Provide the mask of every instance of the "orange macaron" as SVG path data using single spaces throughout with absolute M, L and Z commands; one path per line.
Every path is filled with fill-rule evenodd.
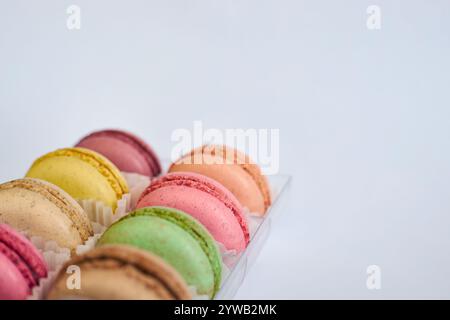
M 228 189 L 239 201 L 243 206 L 248 208 L 251 212 L 263 216 L 271 204 L 271 198 L 269 185 L 266 178 L 262 173 L 258 165 L 251 160 L 247 155 L 233 148 L 226 146 L 210 145 L 206 145 L 199 148 L 196 148 L 173 163 L 169 169 L 169 172 L 192 172 L 200 174 L 216 180 Z

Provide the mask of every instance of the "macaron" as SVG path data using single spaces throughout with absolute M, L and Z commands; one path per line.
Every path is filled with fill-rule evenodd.
M 0 184 L 0 223 L 6 223 L 18 230 L 23 231 L 32 236 L 38 236 L 49 241 L 53 240 L 61 247 L 68 248 L 73 250 L 93 235 L 93 232 L 91 224 L 86 213 L 72 197 L 60 188 L 48 182 L 42 180 L 25 178 L 11 181 L 6 183 Z
M 195 149 L 190 153 L 182 157 L 171 165 L 168 172 L 194 172 L 211 178 L 217 181 L 231 191 L 243 206 L 248 208 L 253 213 L 260 215 L 264 215 L 271 203 L 270 189 L 266 177 L 262 174 L 258 165 L 252 162 L 248 156 L 232 148 L 225 146 L 206 145 L 202 147 Z
M 39 284 L 40 279 L 47 277 L 47 266 L 40 252 L 34 246 L 31 242 L 11 227 L 5 224 L 0 224 L 0 300 L 22 300 L 31 294 L 32 289 Z
M 137 208 L 153 206 L 158 206 L 171 207 L 182 211 L 189 214 L 203 224 L 216 240 L 221 243 L 229 250 L 243 251 L 249 243 L 250 238 L 248 225 L 241 206 L 239 202 L 232 193 L 218 182 L 203 175 L 187 172 L 174 172 L 154 180 L 151 184 L 142 194 L 137 204 Z
M 81 139 L 75 146 L 92 150 L 101 154 L 107 158 L 119 168 L 123 172 L 135 173 L 151 177 L 161 174 L 161 167 L 160 162 L 156 154 L 148 144 L 138 137 L 128 132 L 117 130 L 100 130 L 92 133 Z
M 95 200 L 100 201 L 114 209 L 117 207 L 117 202 L 121 199 L 123 195 L 129 192 L 127 183 L 117 167 L 105 157 L 94 151 L 82 148 L 67 148 L 58 150 L 49 153 L 37 159 L 33 164 L 26 175 L 27 177 L 40 179 L 48 181 L 58 186 L 64 190 L 77 200 Z
M 157 256 L 142 250 L 128 246 L 118 245 L 98 247 L 82 255 L 74 257 L 63 266 L 47 295 L 47 299 L 74 299 L 115 300 L 182 300 L 191 299 L 189 288 L 181 276 L 169 265 Z M 72 274 L 68 274 L 66 270 L 73 265 L 79 267 L 81 282 L 79 288 L 68 288 L 67 283 Z
M 214 240 L 207 230 L 196 220 L 188 214 L 172 208 L 160 207 L 145 207 L 137 210 L 124 217 L 109 227 L 100 238 L 97 245 L 106 245 L 117 244 L 130 245 L 150 252 L 160 257 L 170 265 L 175 268 L 188 284 L 195 287 L 200 295 L 207 295 L 213 298 L 219 289 L 221 281 L 222 266 L 220 253 Z

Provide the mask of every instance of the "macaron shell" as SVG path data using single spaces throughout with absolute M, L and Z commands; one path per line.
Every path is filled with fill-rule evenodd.
M 0 242 L 0 253 L 1 253 L 9 259 L 16 267 L 22 275 L 26 282 L 31 293 L 31 288 L 32 288 L 37 285 L 37 282 L 34 277 L 32 272 L 24 260 L 14 251 L 8 247 L 2 242 Z
M 61 247 L 73 249 L 78 245 L 83 243 L 93 233 L 92 228 L 86 214 L 73 199 L 62 190 L 43 181 L 36 181 L 32 179 L 19 179 L 0 185 L 0 223 L 5 223 L 17 230 L 23 231 L 30 235 L 41 237 L 47 240 L 53 240 Z
M 161 171 L 161 166 L 154 150 L 142 140 L 136 136 L 130 133 L 118 130 L 104 130 L 95 132 L 82 139 L 76 146 L 93 150 L 103 155 L 116 165 L 121 171 L 135 173 L 152 177 L 158 175 Z
M 203 224 L 218 242 L 222 243 L 228 250 L 235 250 L 239 252 L 245 249 L 249 241 L 249 232 L 247 222 L 240 205 L 237 199 L 224 187 L 215 181 L 205 176 L 192 173 L 171 173 L 153 181 L 138 201 L 137 208 L 152 206 L 162 206 L 175 208 L 191 215 Z
M 71 148 L 67 149 L 63 149 L 47 154 L 35 161 L 26 176 L 32 178 L 38 178 L 52 183 L 58 186 L 67 192 L 76 199 L 81 200 L 98 200 L 115 209 L 117 205 L 117 201 L 126 193 L 128 193 L 128 187 L 126 182 L 119 171 L 109 160 L 97 153 L 83 148 Z
M 76 146 L 93 150 L 103 155 L 116 165 L 121 171 L 136 173 L 148 176 L 153 175 L 144 157 L 133 147 L 123 141 L 108 137 L 92 137 L 82 141 Z
M 15 230 L 9 226 L 5 224 L 0 224 L 0 245 L 2 244 L 9 249 L 17 254 L 26 265 L 30 271 L 34 281 L 34 284 L 38 284 L 40 278 L 47 277 L 47 266 L 44 259 L 42 255 L 32 243 L 26 238 Z
M 28 295 L 30 291 L 29 286 L 27 282 L 21 273 L 11 261 L 4 254 L 0 252 L 0 300 L 21 300 L 25 299 Z
M 61 299 L 75 297 L 86 299 L 119 300 L 138 299 L 150 300 L 161 299 L 190 299 L 191 295 L 185 282 L 175 270 L 158 257 L 129 246 L 113 245 L 115 246 L 103 246 L 96 248 L 81 256 L 75 257 L 63 267 L 48 295 L 48 299 Z M 66 283 L 69 275 L 63 271 L 70 265 L 75 265 L 79 266 L 82 274 L 80 290 L 68 290 Z

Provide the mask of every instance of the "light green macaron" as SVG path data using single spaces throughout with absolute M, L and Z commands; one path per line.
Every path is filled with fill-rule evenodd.
M 159 256 L 176 269 L 189 285 L 194 286 L 199 294 L 213 298 L 219 289 L 222 275 L 222 265 L 220 252 L 213 238 L 205 228 L 196 220 L 184 212 L 170 208 L 162 207 L 146 207 L 135 211 L 124 217 L 109 227 L 99 240 L 97 245 L 114 244 L 122 244 L 131 245 L 148 251 Z

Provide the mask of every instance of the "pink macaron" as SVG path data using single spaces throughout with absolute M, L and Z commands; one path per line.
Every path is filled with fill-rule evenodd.
M 117 166 L 123 172 L 135 173 L 151 177 L 158 176 L 161 172 L 161 167 L 160 162 L 156 154 L 150 146 L 141 139 L 131 133 L 119 130 L 101 130 L 90 134 L 79 141 L 75 146 L 92 150 L 101 154 L 107 158 Z
M 183 172 L 177 172 L 168 174 L 153 181 L 149 187 L 142 194 L 137 204 L 137 208 L 153 206 L 160 206 L 171 207 L 186 212 L 195 218 L 203 224 L 217 241 L 221 243 L 229 250 L 243 251 L 247 246 L 250 240 L 248 224 L 241 205 L 232 193 L 216 181 L 205 176 L 193 173 Z
M 47 266 L 41 254 L 30 241 L 6 224 L 0 224 L 0 300 L 21 300 L 26 298 L 31 292 L 33 287 L 38 285 L 40 279 L 47 276 Z

